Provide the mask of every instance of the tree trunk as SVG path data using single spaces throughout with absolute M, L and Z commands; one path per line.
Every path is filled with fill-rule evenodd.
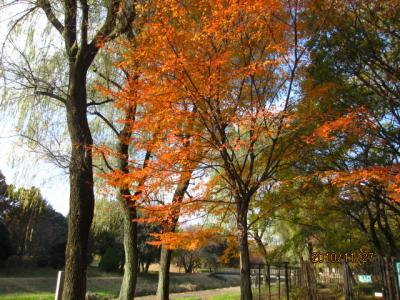
M 379 203 L 376 207 L 378 214 L 378 226 L 385 238 L 389 247 L 389 253 L 391 257 L 396 257 L 398 252 L 394 236 L 390 227 L 385 209 L 383 206 L 381 209 Z M 383 225 L 382 220 L 383 218 L 384 223 Z
M 372 213 L 371 210 L 368 205 L 366 205 L 367 213 L 368 211 L 369 230 L 370 235 L 372 243 L 373 243 L 377 251 L 380 256 L 384 256 L 384 251 L 376 231 L 375 228 L 376 220 L 377 222 L 376 218 L 374 218 Z
M 130 300 L 134 299 L 136 285 L 137 279 L 138 259 L 137 240 L 137 223 L 130 220 L 136 217 L 136 209 L 131 207 L 131 211 L 124 216 L 124 246 L 125 256 L 124 273 L 119 296 L 119 300 Z M 122 203 L 124 205 L 126 204 Z
M 269 265 L 268 257 L 268 253 L 265 246 L 264 245 L 261 238 L 257 237 L 253 238 L 255 239 L 257 246 L 259 254 L 263 257 L 264 257 L 264 275 L 266 276 L 268 272 L 268 263 Z M 266 284 L 266 281 L 265 282 Z
M 163 246 L 161 247 L 160 262 L 160 266 L 158 279 L 157 298 L 159 300 L 169 300 L 169 272 L 171 260 L 171 257 L 172 251 L 167 249 Z
M 148 273 L 151 262 L 150 261 L 146 261 L 145 265 L 144 266 L 144 273 L 148 274 L 146 273 Z
M 160 300 L 169 300 L 169 273 L 171 258 L 172 251 L 167 249 L 162 245 L 160 256 L 160 263 L 159 278 L 157 292 L 157 298 Z M 175 190 L 173 197 L 172 203 L 175 204 L 182 202 L 185 194 L 189 185 L 190 179 L 187 179 L 178 184 Z M 173 210 L 170 215 L 172 218 L 172 223 L 169 229 L 170 232 L 174 232 L 177 223 L 179 219 L 180 210 L 179 206 Z
M 137 218 L 137 210 L 134 202 L 130 201 L 131 194 L 129 190 L 120 188 L 119 193 L 119 200 L 124 212 L 124 250 L 125 256 L 124 273 L 119 296 L 119 300 L 130 300 L 134 298 L 137 280 L 138 269 L 139 265 L 138 260 L 137 235 L 138 229 L 137 222 L 132 222 L 132 220 Z M 122 158 L 119 161 L 119 170 L 127 174 L 129 173 L 128 165 L 129 153 L 129 144 L 125 142 L 132 136 L 127 122 L 124 126 L 118 137 L 119 139 L 118 151 Z M 126 112 L 125 119 L 127 121 L 133 120 L 135 115 L 136 109 L 132 108 Z M 146 157 L 148 160 L 148 156 L 146 153 Z M 146 158 L 144 163 L 147 163 Z M 135 195 L 138 195 L 138 190 Z
M 66 251 L 65 279 L 63 295 L 63 300 L 79 300 L 85 298 L 86 284 L 87 260 L 87 253 L 89 232 L 93 218 L 94 204 L 92 160 L 92 138 L 86 114 L 86 69 L 82 68 L 77 68 L 74 63 L 70 70 L 70 81 L 69 86 L 70 96 L 66 105 L 67 113 L 67 120 L 72 148 L 71 153 L 71 160 L 69 169 L 70 185 L 70 210 L 68 220 L 68 237 Z
M 68 237 L 66 251 L 65 277 L 63 295 L 63 300 L 80 300 L 85 298 L 86 282 L 88 238 L 94 211 L 93 173 L 92 168 L 92 146 L 93 142 L 87 118 L 87 98 L 86 85 L 87 71 L 94 59 L 99 49 L 98 40 L 107 41 L 130 31 L 132 22 L 135 16 L 135 1 L 125 1 L 123 11 L 119 11 L 120 1 L 110 1 L 104 21 L 90 43 L 88 37 L 89 20 L 88 15 L 89 7 L 85 0 L 81 3 L 81 15 L 78 13 L 78 0 L 64 0 L 64 10 L 56 13 L 53 12 L 51 1 L 35 1 L 35 6 L 42 9 L 51 25 L 61 34 L 65 44 L 65 53 L 68 58 L 69 66 L 68 71 L 68 90 L 66 99 L 61 101 L 65 102 L 68 128 L 71 144 L 71 156 L 69 169 L 70 193 L 70 207 L 68 225 Z M 82 17 L 82 25 L 78 31 L 77 21 Z M 57 17 L 59 13 L 64 16 L 61 22 Z M 123 22 L 116 22 L 120 15 Z M 79 35 L 80 41 L 76 40 Z
M 240 260 L 240 288 L 241 300 L 252 300 L 251 282 L 250 273 L 250 259 L 248 243 L 247 220 L 247 214 L 243 214 L 239 215 L 237 227 L 238 227 L 239 240 Z

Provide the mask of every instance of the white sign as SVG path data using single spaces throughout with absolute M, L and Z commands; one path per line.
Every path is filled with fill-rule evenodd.
M 372 279 L 371 275 L 358 275 L 358 281 L 361 283 L 372 283 Z

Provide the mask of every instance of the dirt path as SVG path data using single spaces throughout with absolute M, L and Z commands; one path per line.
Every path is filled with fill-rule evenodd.
M 240 291 L 240 287 L 228 287 L 230 288 L 225 288 L 208 290 L 189 292 L 179 293 L 175 293 L 170 295 L 170 299 L 178 299 L 188 297 L 197 297 L 203 300 L 208 300 L 212 296 L 222 295 L 226 293 L 238 292 Z M 135 297 L 135 299 L 140 300 L 157 300 L 156 296 L 145 296 L 141 297 Z

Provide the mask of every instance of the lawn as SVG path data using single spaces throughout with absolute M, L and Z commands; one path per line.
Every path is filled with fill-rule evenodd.
M 226 293 L 222 295 L 217 295 L 210 298 L 210 300 L 239 300 L 240 298 L 240 292 L 229 292 L 231 293 Z M 268 296 L 268 288 L 264 286 L 262 286 L 260 291 L 260 295 L 264 298 L 263 299 L 268 299 L 264 297 Z M 254 299 L 258 299 L 259 292 L 258 288 L 253 288 L 252 290 Z M 278 290 L 276 286 L 272 286 L 271 289 L 271 295 L 278 294 Z M 284 289 L 281 289 L 281 297 L 284 298 Z
M 240 299 L 240 293 L 238 292 L 236 293 L 228 293 L 221 295 L 219 295 L 211 297 L 211 300 L 236 300 Z
M 27 293 L 17 293 L 19 294 L 14 294 L 0 295 L 0 300 L 54 300 L 54 294 L 48 293 L 33 294 Z
M 31 270 L 14 269 L 13 271 L 9 270 L 0 269 L 0 300 L 41 300 L 54 299 L 54 292 L 56 284 L 56 271 L 46 268 L 41 269 Z M 240 284 L 238 275 L 221 275 L 215 276 L 209 273 L 186 274 L 180 273 L 171 273 L 170 289 L 171 293 L 221 288 L 224 287 L 237 286 Z M 122 279 L 120 274 L 100 272 L 94 268 L 90 268 L 87 284 L 88 288 L 88 292 L 96 293 L 104 297 L 117 297 Z M 147 274 L 140 274 L 138 279 L 136 295 L 141 296 L 155 294 L 157 286 L 158 274 L 154 272 Z M 184 300 L 197 300 L 195 298 Z

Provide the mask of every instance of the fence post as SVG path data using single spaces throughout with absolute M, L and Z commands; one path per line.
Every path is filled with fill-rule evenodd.
M 301 277 L 301 270 L 302 272 L 301 267 L 301 265 L 296 271 L 296 284 L 297 286 L 301 286 L 301 279 L 300 275 Z
M 284 262 L 285 272 L 285 283 L 286 295 L 286 299 L 289 300 L 289 286 L 288 269 L 288 262 Z
M 397 269 L 396 261 L 396 257 L 392 257 L 392 264 L 394 272 L 394 282 L 396 297 L 396 299 L 400 299 L 400 291 L 399 293 L 400 285 L 400 263 L 399 261 L 399 266 Z
M 270 277 L 271 273 L 270 266 L 271 265 L 267 264 L 267 268 L 268 284 L 269 296 L 269 300 L 271 300 L 271 275 Z
M 350 270 L 347 262 L 345 261 L 343 262 L 344 276 L 344 285 L 345 299 L 348 300 L 352 300 L 353 298 L 352 290 L 351 277 Z
M 261 264 L 258 264 L 258 288 L 259 300 L 260 300 L 261 286 Z
M 280 270 L 280 263 L 278 263 L 278 299 L 280 300 L 281 298 L 281 285 Z
M 387 293 L 387 286 L 385 274 L 384 268 L 384 264 L 383 259 L 382 257 L 378 257 L 380 273 L 381 273 L 381 278 L 382 288 L 383 296 L 386 300 L 387 296 L 388 298 Z
M 387 283 L 387 287 L 388 295 L 387 299 L 390 300 L 394 299 L 393 298 L 393 293 L 391 281 L 391 277 L 389 271 L 389 263 L 387 257 L 384 257 L 385 275 Z
M 64 271 L 59 271 L 58 273 L 57 280 L 55 296 L 55 300 L 62 300 L 63 289 L 64 283 Z

